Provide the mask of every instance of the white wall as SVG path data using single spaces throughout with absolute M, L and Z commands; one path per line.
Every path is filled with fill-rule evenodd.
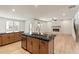
M 65 20 L 61 22 L 61 32 L 64 33 L 68 34 L 72 34 L 72 21 L 70 20 Z
M 74 23 L 73 19 L 71 20 L 66 20 L 62 21 L 61 26 L 62 26 L 61 29 L 62 33 L 64 33 L 69 34 L 73 36 L 74 40 L 76 40 L 76 37 L 74 28 L 74 24 L 73 21 Z
M 24 33 L 29 33 L 30 31 L 30 27 L 29 27 L 31 23 L 31 20 L 26 20 L 25 23 L 25 29 Z

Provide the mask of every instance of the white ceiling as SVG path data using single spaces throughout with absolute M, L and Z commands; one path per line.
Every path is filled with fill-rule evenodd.
M 40 5 L 36 6 L 32 5 L 0 5 L 0 17 L 11 18 L 19 19 L 24 20 L 26 20 L 30 18 L 50 18 L 57 17 L 55 18 L 65 19 L 72 18 L 77 11 L 79 10 L 79 6 L 77 6 L 73 8 L 70 9 L 69 7 L 68 9 L 69 5 Z M 12 9 L 15 9 L 15 12 L 12 12 Z M 65 16 L 62 15 L 63 13 L 64 15 Z

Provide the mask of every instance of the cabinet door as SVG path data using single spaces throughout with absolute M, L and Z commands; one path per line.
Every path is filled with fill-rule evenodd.
M 48 42 L 43 40 L 40 40 L 40 54 L 47 54 L 48 52 Z
M 22 36 L 21 44 L 22 48 L 27 49 L 27 40 L 26 36 Z
M 10 42 L 9 34 L 6 34 L 2 35 L 2 42 L 3 46 L 5 44 L 11 43 Z
M 21 32 L 17 32 L 16 35 L 17 33 L 17 40 L 21 40 L 21 35 L 22 37 Z
M 2 45 L 2 36 L 0 36 L 0 45 Z
M 15 32 L 15 41 L 17 41 L 21 40 L 21 33 L 19 32 Z
M 27 50 L 32 53 L 32 38 L 31 37 L 27 37 Z
M 15 42 L 14 33 L 10 33 L 10 43 Z
M 33 39 L 32 43 L 33 41 L 32 53 L 35 54 L 39 54 L 39 39 L 33 38 Z

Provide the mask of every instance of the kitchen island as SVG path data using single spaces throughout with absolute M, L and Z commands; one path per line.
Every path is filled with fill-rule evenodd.
M 48 36 L 44 35 L 40 35 L 34 34 L 35 35 L 31 34 L 22 34 L 22 38 L 21 43 L 22 48 L 28 51 L 33 54 L 53 54 L 54 52 L 53 48 L 54 50 L 54 43 L 53 38 L 54 40 L 55 35 L 50 35 L 52 36 L 46 35 Z

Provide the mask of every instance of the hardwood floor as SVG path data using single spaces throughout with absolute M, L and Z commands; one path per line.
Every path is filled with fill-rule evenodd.
M 79 54 L 79 42 L 76 42 L 76 44 L 74 52 L 75 54 Z
M 76 39 L 75 41 L 71 35 L 67 35 L 61 34 L 63 35 L 58 35 L 54 40 L 54 53 L 57 54 L 77 54 L 78 53 L 79 55 L 79 42 L 76 42 Z
M 0 47 L 0 54 L 31 54 L 29 52 L 24 50 L 24 49 L 21 48 L 21 42 L 18 42 L 14 43 Z

